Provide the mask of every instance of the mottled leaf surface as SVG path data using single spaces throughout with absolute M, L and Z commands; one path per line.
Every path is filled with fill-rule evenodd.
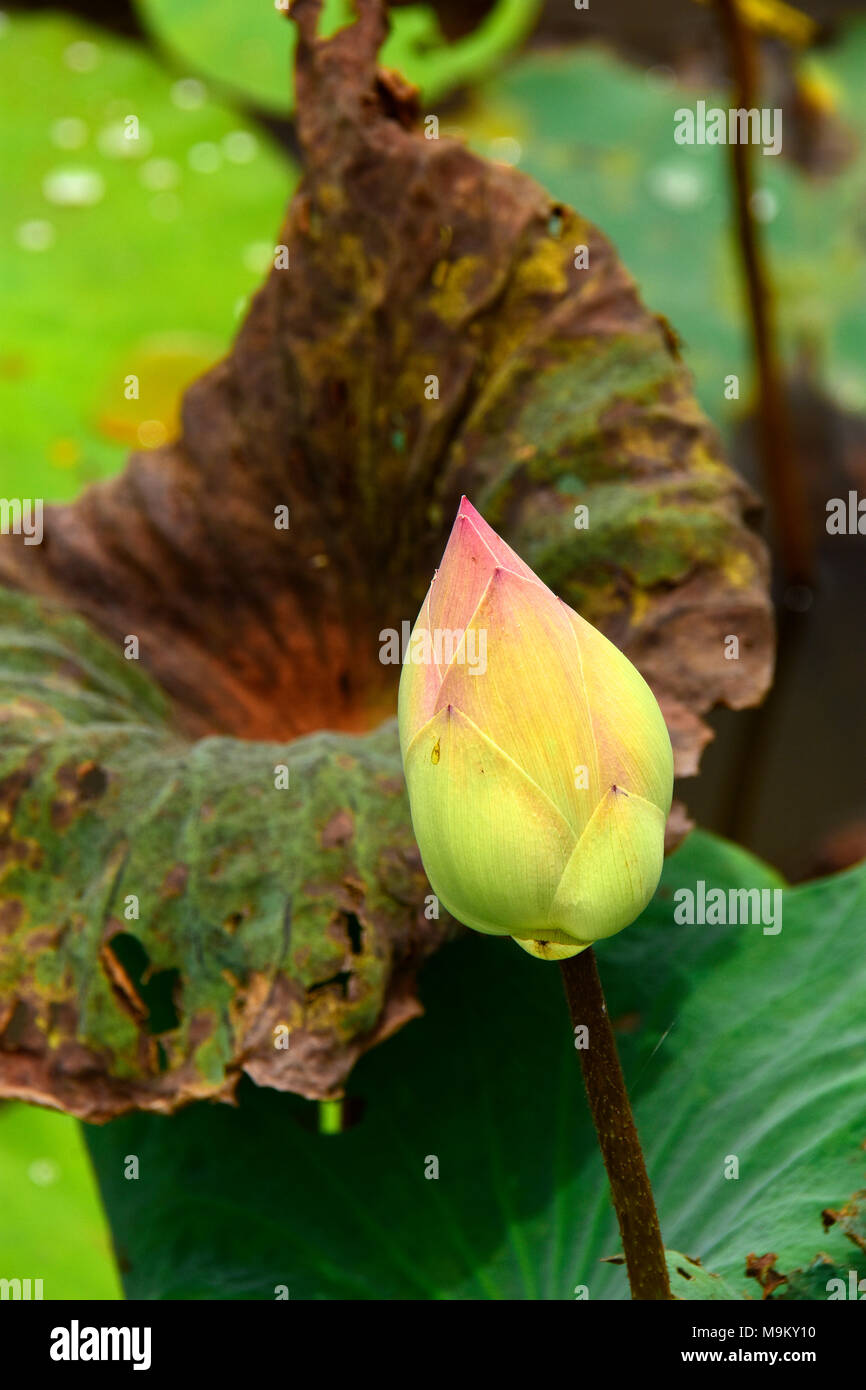
M 424 919 L 425 880 L 410 829 L 394 722 L 366 737 L 321 733 L 283 745 L 214 737 L 190 744 L 165 730 L 163 697 L 139 671 L 67 613 L 6 592 L 0 596 L 0 864 L 0 1073 L 4 1094 L 58 1106 L 96 1121 L 133 1106 L 166 1111 L 199 1095 L 230 1096 L 243 1069 L 260 1083 L 320 1096 L 338 1089 L 356 1056 L 419 1011 L 412 983 L 417 964 L 454 926 Z

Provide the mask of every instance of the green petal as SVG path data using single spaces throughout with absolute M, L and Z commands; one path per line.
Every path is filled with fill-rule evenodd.
M 587 698 L 592 717 L 601 787 L 619 786 L 650 801 L 667 815 L 671 805 L 673 782 L 673 757 L 669 735 L 660 708 L 650 688 L 635 667 L 617 647 L 572 610 L 568 610 L 582 655 L 582 665 Z
M 552 803 L 515 763 L 459 710 L 451 707 L 439 711 L 412 741 L 404 760 L 414 830 L 427 876 L 439 900 L 459 921 L 477 930 L 500 936 L 537 930 L 542 937 L 553 898 L 574 845 L 574 834 Z
M 634 921 L 651 899 L 660 878 L 663 859 L 665 816 L 657 806 L 618 787 L 612 787 L 602 800 L 569 860 L 557 889 L 550 913 L 550 926 L 565 932 L 576 941 L 588 943 L 614 934 Z
M 538 959 L 557 961 L 570 958 L 585 950 L 591 943 L 579 943 L 572 940 L 563 942 L 555 941 L 549 939 L 537 940 L 533 938 L 523 939 L 516 937 L 511 938 L 523 949 Z
M 439 670 L 435 663 L 405 660 L 401 672 L 398 696 L 398 723 L 401 751 L 404 757 L 410 741 L 436 710 L 441 680 Z M 407 655 L 411 657 L 413 650 L 413 639 L 419 634 L 430 630 L 429 610 L 430 594 L 429 590 L 412 631 Z
M 576 839 L 588 823 L 601 795 L 592 720 L 583 682 L 580 653 L 571 623 L 571 611 L 546 589 L 503 569 L 495 570 L 466 633 L 476 633 L 475 647 L 467 650 L 477 657 L 482 639 L 486 642 L 486 670 L 455 660 L 448 669 L 437 701 L 440 708 L 450 703 L 465 713 L 541 788 L 572 827 Z

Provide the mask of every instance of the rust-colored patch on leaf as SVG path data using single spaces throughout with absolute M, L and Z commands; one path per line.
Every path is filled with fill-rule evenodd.
M 137 1025 L 143 1024 L 149 1014 L 147 1008 L 111 947 L 109 942 L 104 942 L 100 951 L 100 961 L 109 978 L 114 992 L 124 1008 L 128 1010 Z
M 866 1189 L 853 1194 L 850 1200 L 840 1209 L 827 1208 L 822 1211 L 821 1216 L 825 1231 L 837 1224 L 845 1236 L 866 1254 Z
M 6 898 L 0 902 L 0 935 L 10 935 L 16 931 L 20 924 L 25 912 L 24 904 L 19 898 Z
M 352 816 L 346 809 L 335 812 L 322 831 L 321 841 L 324 848 L 332 848 L 347 844 L 352 838 L 354 834 L 354 822 Z
M 160 887 L 160 896 L 165 899 L 177 897 L 183 893 L 189 877 L 189 866 L 183 863 L 179 863 L 172 866 L 165 874 Z
M 56 799 L 52 801 L 50 811 L 53 827 L 59 831 L 67 830 L 86 803 L 98 800 L 105 792 L 108 785 L 108 776 L 95 760 L 89 758 L 77 764 L 70 761 L 60 765 L 55 774 L 58 791 Z
M 91 758 L 81 763 L 76 769 L 76 777 L 80 798 L 83 802 L 97 799 L 103 795 L 107 788 L 108 780 L 106 772 Z
M 776 1270 L 775 1266 L 778 1256 L 774 1253 L 769 1253 L 759 1256 L 752 1253 L 747 1256 L 745 1272 L 746 1277 L 756 1279 L 762 1290 L 762 1298 L 766 1299 L 771 1297 L 775 1289 L 787 1282 L 787 1277 Z

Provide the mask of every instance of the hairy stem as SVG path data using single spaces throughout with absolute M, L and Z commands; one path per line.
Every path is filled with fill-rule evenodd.
M 588 1045 L 578 1049 L 586 1090 L 620 1228 L 632 1297 L 636 1300 L 664 1300 L 672 1298 L 658 1216 L 632 1112 L 592 947 L 560 963 L 573 1026 L 588 1029 Z

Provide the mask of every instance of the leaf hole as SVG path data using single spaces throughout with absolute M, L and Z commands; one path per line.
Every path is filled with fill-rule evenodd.
M 153 1035 L 165 1033 L 178 1027 L 180 1020 L 176 1002 L 180 996 L 181 987 L 179 969 L 173 968 L 151 972 L 151 965 L 147 952 L 139 939 L 131 934 L 122 932 L 110 937 L 110 949 L 128 976 L 147 1011 L 147 1016 L 144 1022 L 148 1032 Z
M 345 913 L 344 918 L 346 930 L 349 939 L 351 952 L 356 955 L 361 953 L 363 949 L 363 926 L 359 920 L 355 913 Z
M 316 982 L 308 987 L 307 994 L 312 994 L 335 984 L 340 986 L 342 991 L 343 997 L 347 997 L 348 984 L 352 977 L 352 971 L 340 971 L 325 980 Z

